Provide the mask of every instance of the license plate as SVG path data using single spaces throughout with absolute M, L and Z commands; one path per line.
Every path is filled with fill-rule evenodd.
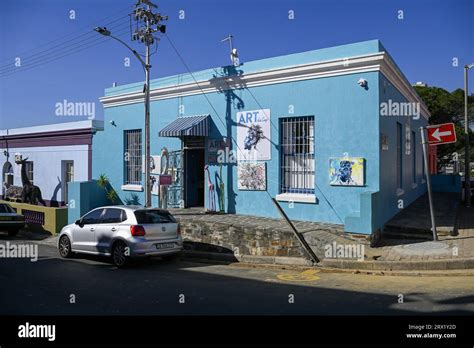
M 10 216 L 0 216 L 0 221 L 11 221 L 13 218 Z
M 174 246 L 174 244 L 172 243 L 163 243 L 161 244 L 156 244 L 156 248 L 159 249 L 164 249 L 173 248 Z

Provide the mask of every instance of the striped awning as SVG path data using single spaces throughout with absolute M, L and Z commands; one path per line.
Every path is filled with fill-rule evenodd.
M 193 136 L 208 136 L 209 132 L 209 115 L 197 115 L 193 116 L 179 117 L 169 124 L 159 132 L 159 137 L 170 137 Z

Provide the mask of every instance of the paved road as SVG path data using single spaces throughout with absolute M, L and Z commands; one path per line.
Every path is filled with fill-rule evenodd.
M 474 314 L 474 277 L 465 276 L 447 277 L 419 277 L 381 276 L 288 270 L 269 268 L 252 268 L 233 265 L 213 265 L 184 261 L 163 261 L 156 259 L 146 262 L 139 262 L 124 270 L 117 269 L 106 259 L 98 257 L 77 257 L 66 261 L 59 257 L 55 247 L 48 245 L 39 245 L 39 257 L 36 263 L 24 258 L 0 258 L 0 315 L 63 315 L 110 314 L 131 315 L 135 314 L 154 315 L 204 315 L 208 314 L 241 315 L 253 314 L 270 315 L 284 314 L 323 315 L 370 314 L 389 315 L 412 314 Z M 398 303 L 399 294 L 403 295 L 403 303 Z M 70 303 L 71 295 L 75 295 L 75 303 Z

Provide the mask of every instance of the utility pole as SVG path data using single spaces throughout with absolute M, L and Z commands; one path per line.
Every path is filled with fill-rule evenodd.
M 469 131 L 469 127 L 468 104 L 468 73 L 469 69 L 473 67 L 474 63 L 464 66 L 464 111 L 465 133 L 465 169 L 464 194 L 466 207 L 471 207 L 471 199 L 470 176 L 470 154 Z
M 157 32 L 165 33 L 166 27 L 160 23 L 168 18 L 167 16 L 163 16 L 159 13 L 154 14 L 152 8 L 157 8 L 157 6 L 148 0 L 137 0 L 136 7 L 133 12 L 134 18 L 137 22 L 137 27 L 140 23 L 142 26 L 136 29 L 132 36 L 132 40 L 138 40 L 146 45 L 146 54 L 145 67 L 146 82 L 144 87 L 145 97 L 145 137 L 144 141 L 145 145 L 145 183 L 144 187 L 145 197 L 145 207 L 151 207 L 151 180 L 150 176 L 151 170 L 150 139 L 150 59 L 150 47 L 159 39 L 153 35 Z
M 157 6 L 148 0 L 136 0 L 135 9 L 132 14 L 137 23 L 137 27 L 132 36 L 132 41 L 139 41 L 146 45 L 146 51 L 145 62 L 141 57 L 141 55 L 122 40 L 116 37 L 105 27 L 98 27 L 94 29 L 100 34 L 114 39 L 129 49 L 140 62 L 145 72 L 145 83 L 143 92 L 145 93 L 145 137 L 144 141 L 145 155 L 145 183 L 144 187 L 145 199 L 145 207 L 151 207 L 151 179 L 150 175 L 151 171 L 150 140 L 150 72 L 151 65 L 150 62 L 150 48 L 159 38 L 154 36 L 155 33 L 160 32 L 164 34 L 167 27 L 160 22 L 167 20 L 169 16 L 163 16 L 159 13 L 153 13 L 152 8 L 157 8 Z M 143 26 L 138 27 L 139 23 Z

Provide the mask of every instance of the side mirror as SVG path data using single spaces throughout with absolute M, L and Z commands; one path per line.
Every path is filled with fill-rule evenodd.
M 81 219 L 79 219 L 75 221 L 75 224 L 81 227 L 83 227 L 84 224 L 83 223 Z

